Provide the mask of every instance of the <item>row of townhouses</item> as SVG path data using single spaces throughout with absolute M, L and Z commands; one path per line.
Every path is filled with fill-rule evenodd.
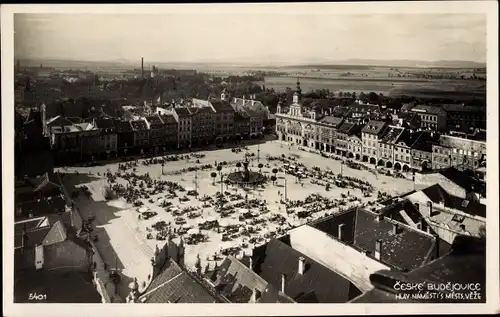
M 297 83 L 297 89 L 293 97 L 293 103 L 287 107 L 279 103 L 276 115 L 276 134 L 280 140 L 303 147 L 344 156 L 376 165 L 403 171 L 437 169 L 441 169 L 453 166 L 471 170 L 485 169 L 486 159 L 486 141 L 470 139 L 439 133 L 435 127 L 428 126 L 426 122 L 420 120 L 420 126 L 416 126 L 411 123 L 405 125 L 397 123 L 415 119 L 415 113 L 403 116 L 397 120 L 384 120 L 379 107 L 374 105 L 359 105 L 360 111 L 349 109 L 349 115 L 340 111 L 326 112 L 314 104 L 310 107 L 304 107 L 301 103 L 301 96 L 300 83 Z M 424 115 L 426 121 L 429 115 Z
M 223 91 L 220 99 L 212 98 L 208 100 L 193 99 L 189 106 L 171 106 L 164 108 L 156 107 L 153 113 L 138 116 L 134 116 L 130 119 L 114 118 L 105 115 L 93 118 L 85 121 L 80 118 L 69 118 L 58 116 L 44 121 L 44 135 L 50 139 L 51 150 L 57 155 L 73 155 L 81 158 L 95 156 L 116 156 L 136 152 L 157 152 L 188 148 L 261 137 L 263 133 L 263 122 L 269 118 L 269 110 L 260 102 L 254 99 L 230 98 L 226 91 Z

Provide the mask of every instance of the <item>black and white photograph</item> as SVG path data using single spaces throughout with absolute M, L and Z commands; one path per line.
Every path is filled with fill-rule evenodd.
M 321 312 L 335 315 L 341 311 L 369 312 L 370 304 L 419 304 L 419 311 L 491 312 L 500 309 L 498 251 L 498 3 L 476 0 L 472 2 L 382 3 L 262 3 L 175 5 L 50 5 L 2 6 L 2 128 L 4 256 L 11 266 L 4 270 L 4 291 L 9 297 L 17 315 L 50 314 L 42 304 L 64 304 L 66 316 L 91 313 L 70 304 L 117 308 L 124 314 L 226 315 L 319 314 L 310 306 L 285 304 L 344 304 Z M 206 306 L 154 306 L 146 304 L 218 304 L 189 314 L 188 309 Z M 404 313 L 405 305 L 390 309 Z

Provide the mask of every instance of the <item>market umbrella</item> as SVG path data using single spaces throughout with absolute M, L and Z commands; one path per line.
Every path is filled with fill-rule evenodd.
M 144 212 L 148 211 L 148 207 L 141 207 L 139 210 L 139 212 Z
M 223 219 L 219 219 L 218 222 L 221 227 L 226 227 L 230 225 L 230 223 L 228 219 L 226 218 L 221 218 Z
M 188 235 L 192 235 L 199 234 L 199 230 L 195 228 L 191 228 L 193 229 L 189 229 L 187 232 Z
M 199 219 L 197 219 L 197 224 L 203 224 L 207 221 L 205 219 L 201 218 Z

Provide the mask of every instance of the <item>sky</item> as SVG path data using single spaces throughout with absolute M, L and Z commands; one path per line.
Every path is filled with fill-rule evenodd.
M 143 56 L 146 61 L 165 62 L 224 62 L 269 64 L 274 63 L 308 63 L 357 59 L 398 60 L 402 59 L 428 61 L 455 60 L 486 62 L 486 15 L 476 14 L 413 14 L 399 15 L 393 14 L 347 15 L 323 14 L 241 13 L 225 14 L 214 12 L 202 15 L 199 9 L 192 13 L 158 14 L 16 14 L 14 18 L 14 49 L 16 58 L 51 58 L 87 61 L 138 60 Z

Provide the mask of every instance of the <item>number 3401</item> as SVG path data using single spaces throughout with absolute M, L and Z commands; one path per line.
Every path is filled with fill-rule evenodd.
M 28 298 L 30 301 L 39 300 L 45 300 L 47 299 L 47 295 L 46 294 L 30 293 Z

